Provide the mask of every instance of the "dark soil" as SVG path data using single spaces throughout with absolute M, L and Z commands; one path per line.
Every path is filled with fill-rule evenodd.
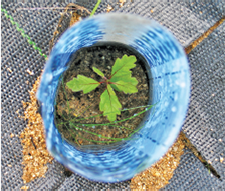
M 103 145 L 108 144 L 113 140 L 108 139 L 104 139 L 98 136 L 80 130 L 76 130 L 73 126 L 70 125 L 69 121 L 73 121 L 78 127 L 98 134 L 106 137 L 117 138 L 126 138 L 138 127 L 146 113 L 137 116 L 127 121 L 117 124 L 120 126 L 130 128 L 131 130 L 119 127 L 103 125 L 99 127 L 97 124 L 102 124 L 109 123 L 107 117 L 101 116 L 89 118 L 91 116 L 102 114 L 99 109 L 100 96 L 105 89 L 105 85 L 102 84 L 89 93 L 83 95 L 83 91 L 77 92 L 72 92 L 66 85 L 66 83 L 76 77 L 78 74 L 90 77 L 97 81 L 102 81 L 102 78 L 92 71 L 93 66 L 101 70 L 107 78 L 109 78 L 112 66 L 114 65 L 117 58 L 122 58 L 124 54 L 131 55 L 135 55 L 137 59 L 136 67 L 132 69 L 132 77 L 135 77 L 139 81 L 137 86 L 138 92 L 133 94 L 126 94 L 122 92 L 115 91 L 123 108 L 132 108 L 149 104 L 149 84 L 148 77 L 145 71 L 144 65 L 144 61 L 137 53 L 130 49 L 128 49 L 124 46 L 120 44 L 109 44 L 105 45 L 101 45 L 80 49 L 71 59 L 69 64 L 70 66 L 63 76 L 63 83 L 60 83 L 58 89 L 58 93 L 56 97 L 56 102 L 55 123 L 59 131 L 66 140 L 75 145 L 92 145 L 99 144 Z M 144 110 L 146 108 L 139 108 L 130 110 L 122 111 L 120 115 L 117 116 L 117 121 L 131 117 Z M 81 124 L 96 124 L 91 127 L 87 127 Z M 85 121 L 81 119 L 86 118 Z M 97 142 L 99 141 L 106 141 L 104 142 Z

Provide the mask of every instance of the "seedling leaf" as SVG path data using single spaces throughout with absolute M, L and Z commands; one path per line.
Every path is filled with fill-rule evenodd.
M 112 67 L 111 76 L 111 80 L 109 81 L 113 80 L 114 82 L 114 78 L 120 78 L 121 81 L 121 77 L 125 76 L 123 75 L 127 75 L 130 74 L 131 76 L 131 71 L 129 70 L 133 68 L 136 67 L 136 64 L 134 64 L 136 61 L 136 57 L 134 56 L 130 56 L 124 55 L 121 60 L 118 58 L 115 63 L 116 64 Z
M 112 68 L 111 75 L 109 79 L 106 78 L 102 72 L 98 69 L 94 67 L 92 67 L 93 71 L 100 76 L 104 78 L 103 82 L 98 82 L 91 78 L 86 77 L 82 75 L 78 75 L 77 78 L 72 78 L 74 79 L 68 82 L 67 81 L 67 85 L 72 91 L 77 92 L 83 90 L 84 95 L 85 94 L 93 90 L 98 86 L 103 83 L 105 83 L 107 88 L 102 94 L 101 93 L 99 107 L 100 111 L 103 111 L 103 115 L 107 117 L 109 121 L 115 121 L 117 117 L 118 113 L 120 115 L 121 113 L 120 108 L 121 110 L 122 106 L 117 97 L 116 94 L 113 89 L 114 89 L 121 92 L 122 91 L 127 94 L 128 93 L 135 93 L 139 90 L 135 87 L 138 83 L 137 79 L 131 75 L 132 73 L 131 69 L 137 66 L 134 64 L 136 61 L 136 57 L 134 56 L 130 56 L 124 55 L 121 60 L 118 58 L 115 63 L 115 64 Z
M 136 87 L 136 86 L 138 83 L 137 79 L 135 77 L 131 77 L 131 73 L 130 69 L 134 68 L 137 65 L 133 64 L 136 62 L 136 57 L 134 56 L 129 56 L 125 55 L 121 58 L 123 59 L 117 59 L 115 64 L 112 68 L 111 77 L 109 81 L 112 88 L 113 88 L 118 91 L 122 91 L 125 93 L 134 93 L 138 92 L 138 89 Z
M 129 82 L 119 81 L 114 84 L 110 84 L 111 86 L 112 87 L 118 91 L 122 91 L 127 94 L 128 93 L 134 93 L 138 92 L 138 89 L 136 87 L 137 83 L 138 83 L 135 77 L 134 79 L 135 83 L 133 85 L 132 81 Z
M 77 78 L 72 78 L 74 79 L 66 83 L 67 87 L 71 89 L 72 91 L 77 92 L 83 90 L 84 95 L 85 94 L 90 92 L 96 88 L 96 87 L 100 85 L 100 83 L 91 78 L 86 77 L 82 75 L 78 75 Z
M 107 89 L 101 94 L 100 99 L 100 103 L 99 105 L 100 111 L 103 111 L 103 115 L 107 117 L 109 121 L 115 121 L 118 113 L 119 116 L 121 113 L 120 108 L 121 110 L 122 106 L 117 97 L 115 92 L 113 90 L 110 85 L 107 85 Z
M 92 67 L 93 71 L 99 75 L 100 76 L 104 77 L 104 74 L 98 69 L 94 67 Z

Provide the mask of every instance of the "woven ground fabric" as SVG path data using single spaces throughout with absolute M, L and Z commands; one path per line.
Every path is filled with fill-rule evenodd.
M 221 7 L 222 5 L 210 3 L 209 2 L 205 4 L 193 2 L 191 3 L 164 2 L 147 2 L 143 1 L 139 2 L 133 1 L 136 3 L 128 3 L 119 10 L 121 12 L 131 13 L 135 13 L 148 18 L 152 18 L 156 20 L 161 24 L 167 27 L 176 37 L 185 48 L 193 41 L 203 34 L 205 32 L 219 20 L 223 17 L 224 11 L 218 9 L 218 7 Z
M 167 186 L 162 189 L 163 190 L 172 190 L 175 188 L 178 190 L 192 190 L 197 189 L 203 190 L 222 189 L 223 187 L 223 182 L 221 181 L 217 178 L 213 176 L 195 156 L 189 149 L 184 149 L 184 153 L 181 158 L 180 164 L 177 169 L 176 169 L 172 178 Z
M 188 56 L 190 61 L 191 68 L 192 86 L 191 99 L 188 114 L 183 129 L 191 141 L 201 153 L 209 163 L 211 162 L 213 166 L 224 182 L 225 180 L 225 163 L 222 158 L 225 158 L 225 131 L 224 114 L 225 102 L 224 104 L 225 96 L 225 23 L 223 23 L 211 34 L 194 49 L 190 53 Z
M 209 175 L 208 171 L 194 155 L 188 153 L 183 156 L 180 165 L 177 169 L 174 176 L 166 188 L 171 189 L 186 189 L 191 188 L 200 189 L 204 188 L 225 189 L 224 173 L 225 165 L 220 162 L 220 158 L 225 157 L 224 142 L 225 144 L 224 113 L 224 101 L 223 103 L 225 93 L 224 84 L 224 51 L 225 46 L 224 23 L 197 47 L 190 53 L 189 57 L 191 66 L 193 90 L 192 91 L 190 107 L 183 129 L 193 143 L 206 159 L 211 161 L 213 166 L 221 177 L 221 180 Z M 2 53 L 1 78 L 2 82 L 1 87 L 2 118 L 1 127 L 1 147 L 2 151 L 1 160 L 1 175 L 2 189 L 18 189 L 23 186 L 22 175 L 22 147 L 18 137 L 10 138 L 10 132 L 18 136 L 26 126 L 26 122 L 17 116 L 16 111 L 23 108 L 21 101 L 29 101 L 29 92 L 44 66 L 45 60 L 21 35 L 5 16 L 1 13 L 2 23 Z M 224 4 L 221 3 L 217 5 L 213 4 L 181 3 L 156 3 L 144 2 L 126 3 L 122 8 L 115 2 L 111 4 L 115 11 L 134 13 L 139 14 L 146 17 L 153 18 L 171 30 L 185 48 L 186 47 L 219 20 L 224 16 Z M 3 6 L 9 13 L 20 25 L 31 38 L 43 51 L 47 55 L 49 51 L 49 44 L 61 16 L 60 13 L 64 10 L 41 9 L 43 10 L 18 10 L 18 8 L 39 7 L 65 7 L 68 3 L 59 3 L 33 4 L 25 3 L 11 4 L 3 3 Z M 75 174 L 67 178 L 64 172 L 64 167 L 55 161 L 48 165 L 49 169 L 45 178 L 37 179 L 27 185 L 31 188 L 36 189 L 97 188 L 99 189 L 114 188 L 129 188 L 129 181 L 121 183 L 111 184 L 98 183 L 87 180 Z M 78 1 L 78 4 L 85 7 L 91 11 L 95 4 L 87 2 Z M 98 9 L 97 13 L 106 12 L 107 2 L 103 2 Z M 28 69 L 33 71 L 35 75 L 30 75 L 25 71 Z
M 10 134 L 19 135 L 26 126 L 26 122 L 22 119 L 16 113 L 19 109 L 22 110 L 22 101 L 29 101 L 29 90 L 31 90 L 33 84 L 40 75 L 44 65 L 45 61 L 44 57 L 40 56 L 37 50 L 34 50 L 32 46 L 21 35 L 6 17 L 1 13 L 2 23 L 1 27 L 2 33 L 2 49 L 1 56 L 2 60 L 1 67 L 1 78 L 2 82 L 1 87 L 1 102 L 2 106 L 1 139 L 2 150 L 1 161 L 1 175 L 2 189 L 19 189 L 23 185 L 22 176 L 22 148 L 19 137 L 10 138 Z M 20 25 L 31 38 L 43 51 L 46 55 L 48 52 L 48 43 L 52 37 L 55 26 L 60 16 L 59 11 L 40 10 L 39 13 L 36 11 L 31 13 L 28 11 L 17 11 L 17 8 L 26 7 L 35 7 L 40 5 L 32 4 L 3 4 L 3 6 L 8 12 Z M 52 165 L 48 165 L 49 169 L 46 174 L 46 178 L 42 178 L 28 184 L 31 188 L 54 188 L 61 184 L 65 177 L 60 171 L 63 171 L 63 167 L 54 161 Z M 25 71 L 28 69 L 34 72 L 34 75 L 30 75 Z

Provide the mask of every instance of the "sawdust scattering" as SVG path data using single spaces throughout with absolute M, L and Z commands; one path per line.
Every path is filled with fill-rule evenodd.
M 167 154 L 159 161 L 151 167 L 133 178 L 130 185 L 131 189 L 143 189 L 154 190 L 158 190 L 168 184 L 170 179 L 172 178 L 174 170 L 177 168 L 180 162 L 180 158 L 183 153 L 183 150 L 185 146 L 180 135 L 176 142 L 174 144 L 169 150 Z
M 47 168 L 46 164 L 52 161 L 53 159 L 49 154 L 46 148 L 44 132 L 44 128 L 41 116 L 38 112 L 38 109 L 37 100 L 35 95 L 39 84 L 40 78 L 41 77 L 39 77 L 33 86 L 33 89 L 29 92 L 30 94 L 30 98 L 31 102 L 23 102 L 24 112 L 24 116 L 23 118 L 28 121 L 27 127 L 24 130 L 20 135 L 21 141 L 23 148 L 23 160 L 22 164 L 24 165 L 22 178 L 25 184 L 37 178 L 42 177 L 43 177 L 47 170 Z

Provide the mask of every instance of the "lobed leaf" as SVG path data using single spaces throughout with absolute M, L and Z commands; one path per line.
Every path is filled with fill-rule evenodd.
M 87 76 L 79 75 L 78 74 L 77 78 L 74 78 L 70 81 L 66 83 L 67 87 L 73 91 L 76 92 L 83 90 L 84 95 L 85 94 L 90 92 L 100 85 L 100 83 L 91 78 L 85 77 Z
M 93 71 L 99 75 L 100 76 L 104 77 L 104 75 L 100 70 L 95 67 L 92 67 Z
M 136 62 L 136 57 L 134 56 L 129 56 L 129 58 L 126 54 L 121 58 L 123 59 L 120 59 L 118 58 L 115 63 L 115 64 L 112 68 L 111 75 L 111 79 L 115 78 L 122 77 L 125 75 L 131 74 L 130 68 L 131 69 L 137 66 L 135 65 L 137 64 L 133 64 Z
M 103 115 L 107 117 L 109 121 L 115 121 L 117 117 L 117 113 L 119 116 L 121 113 L 120 108 L 121 110 L 122 106 L 118 99 L 117 95 L 116 94 L 113 90 L 110 85 L 107 85 L 107 89 L 101 94 L 100 99 L 100 103 L 99 105 L 100 111 L 103 111 Z
M 138 88 L 137 90 L 136 86 L 138 82 L 136 79 L 137 78 L 130 78 L 134 81 L 123 82 L 125 81 L 119 81 L 113 84 L 110 84 L 112 88 L 116 89 L 118 91 L 122 91 L 127 94 L 128 93 L 134 93 L 138 92 Z
M 134 93 L 138 92 L 138 89 L 136 87 L 136 86 L 138 83 L 137 79 L 135 77 L 131 77 L 131 73 L 130 69 L 134 68 L 136 65 L 133 63 L 136 61 L 136 57 L 134 56 L 130 56 L 124 55 L 122 59 L 117 59 L 115 64 L 112 68 L 112 72 L 111 73 L 112 75 L 109 81 L 112 88 L 113 88 L 118 91 L 122 91 L 125 93 Z

